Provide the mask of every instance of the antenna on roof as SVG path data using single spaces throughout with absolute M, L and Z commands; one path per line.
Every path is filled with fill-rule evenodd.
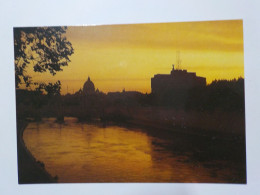
M 180 55 L 180 51 L 178 50 L 176 53 L 176 59 L 177 69 L 180 69 L 181 63 Z

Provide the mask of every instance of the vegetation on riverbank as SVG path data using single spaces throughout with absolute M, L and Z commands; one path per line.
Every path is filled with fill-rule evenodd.
M 181 127 L 184 131 L 188 128 L 196 129 L 200 131 L 215 131 L 221 133 L 228 134 L 245 135 L 245 129 L 244 91 L 244 79 L 240 78 L 229 81 L 226 80 L 216 81 L 204 88 L 191 89 L 188 93 L 174 92 L 163 94 L 142 94 L 138 92 L 118 92 L 105 94 L 101 92 L 85 95 L 81 93 L 69 94 L 63 96 L 59 95 L 45 95 L 38 91 L 17 90 L 17 116 L 24 119 L 30 117 L 40 120 L 41 117 L 56 117 L 58 121 L 62 122 L 65 116 L 69 116 L 76 117 L 82 121 L 94 119 L 98 118 L 104 121 L 132 122 L 141 124 L 145 123 L 154 126 L 159 126 L 163 128 L 170 128 Z

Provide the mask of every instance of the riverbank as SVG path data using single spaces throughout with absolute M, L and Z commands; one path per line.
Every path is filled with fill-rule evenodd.
M 245 120 L 244 113 L 228 112 L 216 111 L 212 112 L 202 111 L 193 111 L 177 110 L 169 108 L 159 107 L 123 107 L 117 108 L 107 107 L 104 111 L 104 113 L 101 120 L 107 123 L 113 121 L 124 125 L 124 124 L 142 128 L 155 129 L 160 132 L 167 131 L 189 135 L 204 136 L 225 139 L 230 140 L 239 139 L 245 141 Z
M 17 121 L 17 142 L 18 162 L 18 183 L 21 184 L 45 183 L 56 183 L 58 178 L 56 177 L 52 177 L 44 168 L 44 163 L 41 162 L 36 160 L 31 154 L 28 149 L 27 149 L 23 140 L 23 133 L 28 123 L 29 122 L 27 122 L 23 120 L 19 120 L 21 121 Z

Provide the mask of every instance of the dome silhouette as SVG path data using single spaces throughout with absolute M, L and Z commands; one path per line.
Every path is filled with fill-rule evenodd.
M 91 94 L 95 93 L 95 88 L 94 84 L 90 79 L 90 77 L 88 77 L 87 81 L 84 83 L 83 88 L 83 93 L 86 94 Z

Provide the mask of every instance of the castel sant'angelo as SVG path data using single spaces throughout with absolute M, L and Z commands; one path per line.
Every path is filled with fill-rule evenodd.
M 152 78 L 151 79 L 151 85 L 152 93 L 163 93 L 169 91 L 171 91 L 177 89 L 182 89 L 187 90 L 196 87 L 201 87 L 206 86 L 206 78 L 197 76 L 195 72 L 187 72 L 187 70 L 178 69 L 174 69 L 174 64 L 172 69 L 171 74 L 157 74 Z

